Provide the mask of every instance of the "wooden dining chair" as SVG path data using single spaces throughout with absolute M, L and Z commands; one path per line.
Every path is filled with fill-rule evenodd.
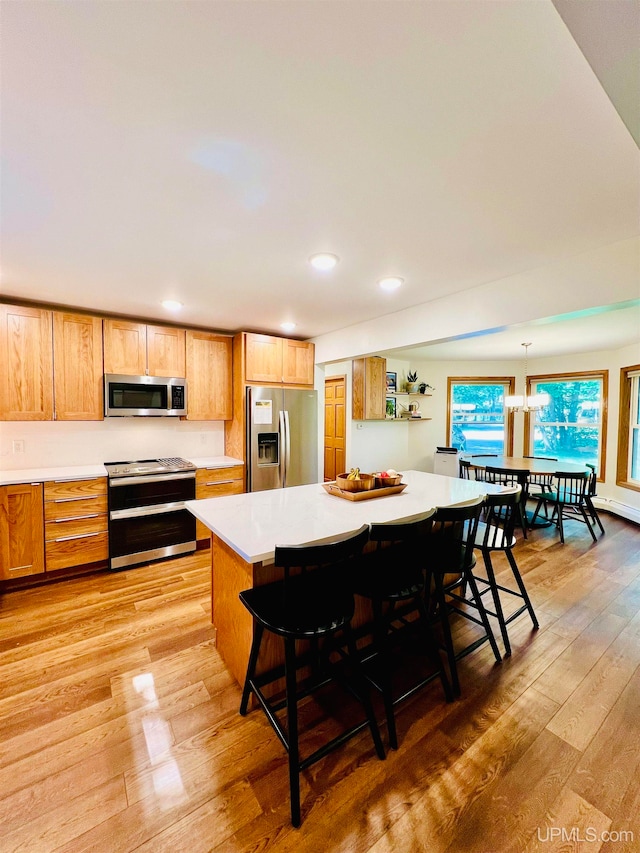
M 532 518 L 532 524 L 535 522 L 542 507 L 548 505 L 553 507 L 551 519 L 559 530 L 561 543 L 564 543 L 564 520 L 575 520 L 584 521 L 595 543 L 597 539 L 591 523 L 591 519 L 586 498 L 590 473 L 586 471 L 575 473 L 558 471 L 553 476 L 553 489 L 547 492 L 543 492 L 537 496 L 538 502 Z

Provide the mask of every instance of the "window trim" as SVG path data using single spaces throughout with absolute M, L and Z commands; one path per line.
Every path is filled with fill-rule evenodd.
M 447 399 L 446 428 L 447 442 L 451 442 L 451 428 L 452 424 L 451 409 L 452 388 L 453 384 L 481 385 L 498 384 L 505 386 L 505 396 L 515 394 L 515 376 L 448 376 L 447 381 Z M 513 456 L 514 432 L 514 412 L 505 410 L 505 456 Z
M 629 448 L 631 428 L 631 396 L 633 375 L 640 370 L 640 364 L 620 368 L 619 416 L 618 433 L 616 483 L 617 485 L 630 490 L 640 492 L 640 486 L 629 481 Z
M 606 469 L 607 424 L 608 420 L 608 384 L 609 370 L 596 370 L 533 375 L 527 377 L 527 386 L 526 393 L 533 393 L 533 383 L 547 380 L 554 381 L 570 380 L 575 378 L 586 379 L 599 379 L 602 383 L 602 407 L 600 451 L 599 466 L 597 474 L 597 482 L 604 482 Z M 526 411 L 524 426 L 524 456 L 530 455 L 532 427 L 531 414 Z

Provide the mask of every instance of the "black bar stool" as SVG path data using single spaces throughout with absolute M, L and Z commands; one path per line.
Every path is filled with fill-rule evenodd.
M 479 498 L 460 506 L 438 508 L 432 520 L 432 528 L 428 547 L 425 551 L 427 590 L 430 594 L 430 614 L 441 623 L 445 649 L 448 660 L 454 696 L 459 696 L 461 692 L 457 670 L 456 661 L 470 653 L 485 642 L 489 641 L 497 663 L 502 659 L 472 570 L 475 565 L 474 547 L 479 520 L 483 510 L 483 499 Z M 457 652 L 454 647 L 449 619 L 455 613 L 481 626 L 485 633 Z
M 528 498 L 529 471 L 526 469 L 514 469 L 486 466 L 487 481 L 493 484 L 498 484 L 511 487 L 516 486 L 521 486 L 520 498 L 517 507 L 518 522 L 523 532 L 523 537 L 527 540 L 527 526 L 526 505 Z
M 377 543 L 377 550 L 363 556 L 354 585 L 355 593 L 370 600 L 373 613 L 373 649 L 365 652 L 367 665 L 365 671 L 372 684 L 381 692 L 385 707 L 390 748 L 397 749 L 397 734 L 393 707 L 413 694 L 436 677 L 440 678 L 447 701 L 452 701 L 453 696 L 432 630 L 424 599 L 425 579 L 423 567 L 425 549 L 429 547 L 428 535 L 431 529 L 431 518 L 436 513 L 434 509 L 407 522 L 379 523 L 371 525 L 370 540 Z M 418 643 L 422 644 L 433 667 L 432 674 L 415 682 L 399 696 L 394 697 L 393 684 L 393 653 L 396 643 L 415 652 L 416 646 L 415 633 L 418 628 L 420 632 Z M 416 611 L 419 617 L 415 621 L 406 618 Z
M 368 685 L 363 675 L 351 627 L 354 605 L 351 574 L 355 560 L 361 553 L 369 537 L 369 525 L 364 525 L 358 530 L 319 545 L 276 546 L 274 563 L 285 571 L 282 580 L 243 591 L 238 596 L 254 618 L 254 635 L 240 707 L 240 714 L 246 715 L 250 694 L 254 694 L 288 754 L 291 810 L 291 820 L 295 827 L 301 823 L 299 773 L 369 725 L 378 758 L 384 759 L 385 754 L 371 703 Z M 331 739 L 304 759 L 299 758 L 298 701 L 335 678 L 364 706 L 366 719 Z M 265 673 L 256 674 L 262 640 L 265 630 L 283 638 L 285 663 Z M 266 695 L 262 688 L 285 676 L 285 698 L 278 703 Z M 297 654 L 295 642 L 300 640 L 309 640 L 310 651 L 305 654 Z M 311 666 L 311 676 L 299 682 L 296 674 L 300 668 Z M 286 727 L 278 717 L 277 712 L 286 708 Z M 333 653 L 339 660 L 330 660 Z
M 511 654 L 511 647 L 506 626 L 527 610 L 535 629 L 539 628 L 539 624 L 518 567 L 512 549 L 516 542 L 514 531 L 517 509 L 522 491 L 518 485 L 512 491 L 495 495 L 486 495 L 484 503 L 485 509 L 483 519 L 478 526 L 475 548 L 481 551 L 487 575 L 487 579 L 474 573 L 475 581 L 486 586 L 480 592 L 481 596 L 490 591 L 493 597 L 494 612 L 486 608 L 487 612 L 498 620 L 507 656 Z M 501 552 L 505 554 L 517 586 L 517 590 L 497 583 L 491 556 L 495 552 Z M 500 597 L 500 591 L 521 599 L 525 603 L 505 617 Z

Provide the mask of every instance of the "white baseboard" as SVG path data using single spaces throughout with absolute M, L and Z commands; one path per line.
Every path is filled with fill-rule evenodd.
M 637 524 L 640 524 L 640 509 L 630 506 L 619 501 L 597 497 L 592 501 L 597 509 L 609 512 L 620 516 Z

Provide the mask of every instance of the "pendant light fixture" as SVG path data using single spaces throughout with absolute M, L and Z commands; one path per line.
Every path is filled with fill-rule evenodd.
M 509 395 L 504 397 L 504 407 L 513 412 L 523 411 L 524 412 L 534 412 L 539 410 L 550 403 L 550 398 L 548 394 L 544 393 L 532 395 L 527 395 L 528 379 L 528 362 L 527 358 L 528 354 L 528 347 L 531 346 L 531 342 L 520 344 L 525 348 L 524 395 Z

